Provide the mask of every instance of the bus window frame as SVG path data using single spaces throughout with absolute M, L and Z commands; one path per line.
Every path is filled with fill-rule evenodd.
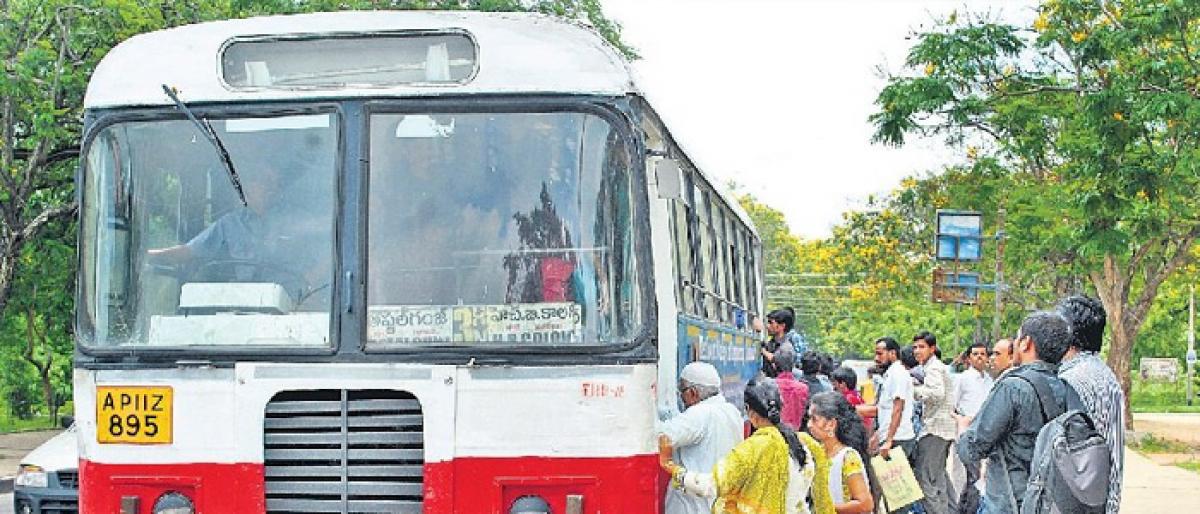
M 222 87 L 229 91 L 241 93 L 271 91 L 337 91 L 352 87 L 356 89 L 394 89 L 398 87 L 430 88 L 459 87 L 470 83 L 478 76 L 480 68 L 479 58 L 480 46 L 474 35 L 465 29 L 446 28 L 442 29 L 424 29 L 388 30 L 361 32 L 310 32 L 287 34 L 275 34 L 233 37 L 223 42 L 216 53 L 215 63 L 215 74 Z M 462 35 L 471 43 L 474 53 L 472 72 L 460 81 L 432 82 L 418 82 L 391 84 L 320 85 L 278 87 L 274 86 L 235 86 L 226 81 L 223 63 L 225 53 L 233 44 L 281 41 L 303 41 L 329 39 L 367 39 L 377 37 L 402 37 L 443 36 L 447 35 Z
M 334 195 L 332 263 L 329 346 L 299 346 L 282 348 L 273 346 L 173 346 L 151 347 L 125 345 L 117 346 L 99 346 L 91 343 L 94 330 L 84 330 L 86 309 L 77 308 L 73 323 L 76 336 L 76 363 L 86 361 L 88 357 L 98 360 L 133 354 L 152 360 L 181 356 L 231 356 L 236 359 L 248 355 L 300 355 L 325 357 L 339 353 L 341 326 L 342 287 L 341 278 L 341 251 L 343 240 L 341 225 L 341 205 L 345 186 L 343 173 L 339 173 L 346 160 L 346 127 L 348 118 L 342 104 L 323 100 L 309 103 L 266 103 L 256 106 L 243 103 L 232 105 L 197 104 L 188 106 L 198 118 L 223 119 L 233 117 L 274 117 L 325 114 L 332 115 L 338 128 L 335 161 L 338 166 L 334 178 Z M 187 117 L 174 107 L 131 107 L 90 111 L 84 116 L 85 131 L 81 146 L 80 159 L 86 156 L 98 136 L 110 127 L 123 123 L 187 121 Z M 81 210 L 87 176 L 82 161 L 76 168 L 76 200 Z M 83 301 L 85 273 L 77 273 L 75 299 L 80 305 Z M 78 251 L 76 257 L 76 268 L 82 271 L 84 264 L 84 252 Z M 81 222 L 76 229 L 77 242 L 83 243 L 84 228 Z
M 653 347 L 651 353 L 658 354 L 654 334 L 657 329 L 657 302 L 662 300 L 655 297 L 652 250 L 647 245 L 646 238 L 634 237 L 632 241 L 637 274 L 634 285 L 645 300 L 641 302 L 640 327 L 624 341 L 602 344 L 535 345 L 504 345 L 487 341 L 469 344 L 422 343 L 406 347 L 395 345 L 372 345 L 365 337 L 368 319 L 365 313 L 368 307 L 366 282 L 369 278 L 368 248 L 370 181 L 370 121 L 374 114 L 514 114 L 578 113 L 595 115 L 605 120 L 630 147 L 629 173 L 634 195 L 632 226 L 636 233 L 650 235 L 648 190 L 645 173 L 646 152 L 644 139 L 636 136 L 635 123 L 625 99 L 616 99 L 605 102 L 592 95 L 575 95 L 536 97 L 510 97 L 502 95 L 488 96 L 392 99 L 375 99 L 366 101 L 362 110 L 362 136 L 359 150 L 363 157 L 359 172 L 362 198 L 358 203 L 359 229 L 358 268 L 362 274 L 354 300 L 362 312 L 355 320 L 361 335 L 358 339 L 360 352 L 367 355 L 401 355 L 443 351 L 476 355 L 504 354 L 513 355 L 533 354 L 540 355 L 604 355 L 634 351 L 643 346 Z
M 292 101 L 282 102 L 189 105 L 197 115 L 213 116 L 315 114 L 326 112 L 336 114 L 339 125 L 334 269 L 331 306 L 331 345 L 319 347 L 249 347 L 227 346 L 149 347 L 75 345 L 74 360 L 76 369 L 140 369 L 150 367 L 177 367 L 183 363 L 229 368 L 239 362 L 347 363 L 384 362 L 423 364 L 574 365 L 658 362 L 657 310 L 660 299 L 654 296 L 653 255 L 644 238 L 633 238 L 638 274 L 635 287 L 642 287 L 641 326 L 624 344 L 559 346 L 502 346 L 422 345 L 407 349 L 365 350 L 366 306 L 366 199 L 369 192 L 368 130 L 372 108 L 393 112 L 436 109 L 468 113 L 505 112 L 588 112 L 602 116 L 629 141 L 635 214 L 632 226 L 643 234 L 650 234 L 648 187 L 644 170 L 647 156 L 644 140 L 634 132 L 634 111 L 630 98 L 589 95 L 549 95 L 536 97 L 504 95 L 475 95 L 468 97 L 444 97 L 349 99 L 314 99 L 309 102 Z M 143 121 L 169 121 L 185 119 L 174 107 L 127 107 L 86 110 L 81 157 L 104 129 L 116 123 Z M 77 341 L 90 336 L 81 329 L 86 312 L 77 308 L 74 321 Z M 85 177 L 82 164 L 76 167 L 76 201 L 81 200 Z M 76 300 L 81 291 L 82 272 L 76 276 Z M 82 270 L 83 254 L 78 251 L 75 264 Z M 83 226 L 77 226 L 77 238 L 82 242 Z M 349 144 L 354 137 L 361 137 L 361 145 Z

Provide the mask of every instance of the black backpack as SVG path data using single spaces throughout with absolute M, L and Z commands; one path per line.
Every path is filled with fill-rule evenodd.
M 1029 482 L 1021 501 L 1020 514 L 1101 514 L 1105 512 L 1109 482 L 1109 473 L 1112 465 L 1110 452 L 1103 436 L 1099 434 L 1092 419 L 1072 397 L 1068 392 L 1068 410 L 1061 409 L 1055 401 L 1045 378 L 1035 373 L 1012 373 L 1011 375 L 1026 381 L 1035 389 L 1046 424 L 1038 431 L 1030 469 Z

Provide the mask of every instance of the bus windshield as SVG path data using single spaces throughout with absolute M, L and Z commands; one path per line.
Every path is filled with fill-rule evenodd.
M 234 347 L 317 348 L 333 346 L 333 292 L 366 298 L 366 309 L 349 309 L 340 324 L 360 323 L 363 341 L 344 342 L 384 351 L 430 346 L 608 345 L 630 341 L 640 328 L 643 306 L 635 248 L 635 171 L 631 138 L 600 115 L 586 112 L 392 112 L 369 106 L 366 141 L 345 140 L 343 148 L 362 148 L 367 165 L 363 181 L 338 182 L 337 176 L 363 172 L 363 168 L 344 169 L 338 141 L 345 138 L 335 114 L 209 118 L 215 134 L 229 152 L 245 197 L 244 206 L 217 152 L 194 123 L 181 119 L 119 122 L 100 129 L 85 150 L 82 214 L 80 340 L 88 347 Z M 334 236 L 340 213 L 366 225 L 340 238 L 355 260 L 338 262 Z M 365 291 L 333 285 L 339 269 L 352 270 L 365 265 Z M 365 198 L 365 205 L 338 205 L 340 197 Z M 364 190 L 338 192 L 341 185 Z
M 211 119 L 214 131 L 228 149 L 244 191 L 244 205 L 216 151 L 194 123 L 186 120 L 140 121 L 113 124 L 103 129 L 91 141 L 86 153 L 83 198 L 81 313 L 85 344 L 171 346 L 224 345 L 329 346 L 331 290 L 333 271 L 338 126 L 332 113 L 271 117 Z
M 616 342 L 632 335 L 640 311 L 633 244 L 631 153 L 627 139 L 599 115 L 573 112 L 539 113 L 373 113 L 370 119 L 370 160 L 368 212 L 367 347 L 405 346 L 423 342 L 538 344 L 598 344 Z

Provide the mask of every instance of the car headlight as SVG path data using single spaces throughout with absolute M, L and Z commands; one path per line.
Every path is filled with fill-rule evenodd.
M 48 476 L 44 469 L 39 466 L 33 465 L 21 465 L 19 469 L 17 477 L 15 478 L 14 485 L 20 487 L 39 487 L 44 488 L 48 486 Z
M 177 492 L 168 492 L 158 498 L 153 507 L 152 514 L 194 514 L 195 510 L 194 506 L 189 498 L 181 493 Z

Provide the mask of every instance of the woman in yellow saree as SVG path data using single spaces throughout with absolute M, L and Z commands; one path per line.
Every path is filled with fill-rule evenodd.
M 710 470 L 688 470 L 671 461 L 671 453 L 660 452 L 660 464 L 672 477 L 672 485 L 690 493 L 708 497 L 717 496 L 712 511 L 717 514 L 810 514 L 806 500 L 811 488 L 816 514 L 834 513 L 825 479 L 814 489 L 814 479 L 827 475 L 827 471 L 817 469 L 819 463 L 823 469 L 827 464 L 822 446 L 806 434 L 799 435 L 780 422 L 781 401 L 778 388 L 773 379 L 760 377 L 748 383 L 744 396 L 753 434 L 737 446 Z M 820 452 L 819 460 L 813 452 Z

